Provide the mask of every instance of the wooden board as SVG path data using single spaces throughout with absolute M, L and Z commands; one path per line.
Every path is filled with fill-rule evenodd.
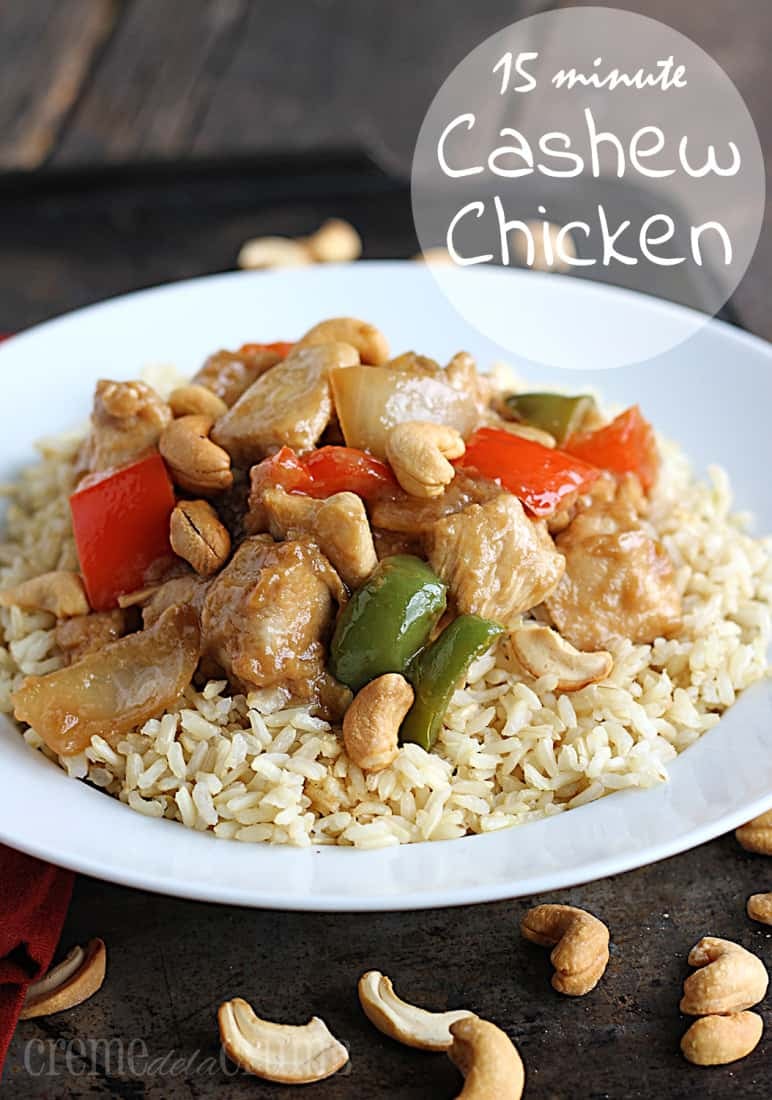
M 51 152 L 64 128 L 70 112 L 82 93 L 103 46 L 115 29 L 119 8 L 116 0 L 1 0 L 0 5 L 0 167 L 32 168 L 40 164 Z

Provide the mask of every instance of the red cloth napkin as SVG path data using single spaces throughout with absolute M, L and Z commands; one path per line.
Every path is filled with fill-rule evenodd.
M 63 870 L 0 845 L 0 1075 L 10 1041 L 13 1035 L 28 985 L 47 971 L 58 943 L 71 896 L 74 876 L 72 872 Z

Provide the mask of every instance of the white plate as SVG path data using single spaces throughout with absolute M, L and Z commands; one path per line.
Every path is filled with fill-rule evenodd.
M 708 840 L 767 809 L 772 802 L 772 681 L 750 689 L 718 725 L 670 766 L 671 782 L 649 791 L 625 791 L 562 815 L 495 834 L 367 852 L 330 848 L 304 850 L 222 841 L 164 820 L 147 819 L 66 775 L 25 745 L 9 722 L 0 722 L 0 840 L 25 851 L 97 877 L 170 894 L 253 906 L 321 910 L 401 909 L 460 904 L 537 893 L 640 866 Z M 97 377 L 132 377 L 147 362 L 172 362 L 191 373 L 210 350 L 251 340 L 290 339 L 326 315 L 354 314 L 379 324 L 397 350 L 412 347 L 442 360 L 463 346 L 485 363 L 497 358 L 498 350 L 472 332 L 440 296 L 429 273 L 416 263 L 372 263 L 272 273 L 216 276 L 131 295 L 40 326 L 0 347 L 3 423 L 0 439 L 0 482 L 31 457 L 33 439 L 83 420 Z M 700 467 L 718 460 L 732 473 L 740 507 L 756 511 L 761 531 L 772 531 L 769 472 L 772 467 L 772 348 L 724 325 L 712 323 L 691 341 L 659 361 L 625 370 L 581 375 L 530 368 L 533 378 L 599 386 L 615 401 L 639 401 L 660 430 L 682 442 Z M 526 331 L 549 326 L 552 346 L 562 341 L 567 362 L 572 362 L 572 334 L 589 313 L 604 313 L 608 341 L 627 340 L 634 362 L 636 334 L 651 325 L 684 325 L 684 311 L 646 298 L 564 278 L 503 271 L 458 272 L 470 296 L 483 294 L 510 314 L 512 325 Z

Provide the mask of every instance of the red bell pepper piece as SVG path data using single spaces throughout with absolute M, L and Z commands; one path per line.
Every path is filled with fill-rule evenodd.
M 389 467 L 384 463 L 363 451 L 342 446 L 325 446 L 300 458 L 289 446 L 283 446 L 278 452 L 251 468 L 251 494 L 256 498 L 264 487 L 277 486 L 288 492 L 303 494 L 322 499 L 343 491 L 353 492 L 365 499 L 370 499 L 382 491 L 397 488 L 397 482 Z
M 282 446 L 278 452 L 253 466 L 251 470 L 251 492 L 257 496 L 264 488 L 279 487 L 287 492 L 304 493 L 308 494 L 311 490 L 311 478 L 303 462 L 289 446 Z
M 338 492 L 346 491 L 353 492 L 368 501 L 385 490 L 398 488 L 397 482 L 389 466 L 364 451 L 344 446 L 326 446 L 312 452 L 301 461 L 311 478 L 311 487 L 306 490 L 312 497 L 325 498 Z
M 155 452 L 129 465 L 85 478 L 70 498 L 73 528 L 82 575 L 91 607 L 99 612 L 116 606 L 118 596 L 142 587 L 150 567 L 160 559 L 173 556 L 169 538 L 169 521 L 175 502 L 172 483 L 160 454 Z
M 573 493 L 585 491 L 599 475 L 598 470 L 579 459 L 500 429 L 480 428 L 468 439 L 465 454 L 454 464 L 496 481 L 518 498 L 534 516 L 543 517 L 555 513 L 563 499 Z
M 245 343 L 239 350 L 239 354 L 249 355 L 258 351 L 270 351 L 281 357 L 282 359 L 286 358 L 294 346 L 294 342 L 277 341 L 272 343 Z
M 636 404 L 628 409 L 607 425 L 595 431 L 573 435 L 562 445 L 565 451 L 594 465 L 619 475 L 633 473 L 637 475 L 644 490 L 648 492 L 656 481 L 660 461 L 653 427 L 643 417 L 639 408 Z

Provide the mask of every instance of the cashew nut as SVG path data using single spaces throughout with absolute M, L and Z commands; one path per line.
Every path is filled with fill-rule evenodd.
M 514 655 L 522 667 L 534 678 L 553 674 L 558 677 L 557 690 L 563 692 L 577 691 L 589 684 L 598 682 L 607 678 L 613 667 L 613 656 L 607 651 L 585 652 L 578 650 L 553 629 L 543 624 L 529 623 L 515 629 L 509 634 L 509 643 Z
M 752 895 L 748 900 L 747 905 L 747 913 L 750 918 L 763 924 L 772 925 L 772 892 Z
M 740 1012 L 753 1006 L 764 998 L 768 984 L 768 975 L 765 965 L 758 957 L 732 941 L 713 937 L 703 937 L 691 950 L 688 957 L 688 965 L 699 968 L 684 981 L 680 1010 L 687 1015 L 702 1016 Z
M 290 494 L 279 488 L 272 487 L 262 491 L 259 502 L 264 507 L 270 532 L 275 537 L 287 538 L 292 532 L 310 533 L 345 583 L 351 588 L 359 587 L 370 575 L 378 563 L 372 533 L 364 504 L 356 494 L 348 492 L 337 493 L 323 500 Z
M 593 989 L 605 971 L 609 958 L 609 934 L 607 926 L 593 915 L 579 908 L 557 904 L 545 904 L 534 907 L 526 913 L 521 922 L 521 932 L 526 939 L 542 946 L 554 946 L 550 957 L 555 970 L 551 983 L 557 991 L 572 996 L 581 996 Z
M 760 1041 L 763 1030 L 763 1022 L 760 1016 L 753 1012 L 743 1011 L 729 1015 L 712 1015 L 703 1017 L 693 1022 L 682 1038 L 680 1046 L 685 1058 L 693 1064 L 706 1066 L 727 1064 L 742 1058 L 751 1053 Z
M 61 963 L 50 969 L 43 978 L 29 986 L 19 1018 L 23 1020 L 50 1015 L 79 1005 L 96 993 L 103 984 L 106 968 L 106 949 L 103 941 L 97 938 L 88 942 L 85 949 L 79 946 L 74 947 Z
M 262 269 L 278 267 L 296 267 L 310 265 L 314 260 L 309 250 L 303 242 L 289 238 L 278 236 L 265 236 L 247 240 L 240 248 L 237 259 L 238 267 L 244 269 Z
M 381 365 L 389 359 L 389 348 L 385 337 L 374 325 L 349 317 L 341 317 L 322 321 L 310 329 L 295 346 L 299 348 L 332 343 L 345 343 L 355 348 L 363 364 L 374 365 Z
M 187 561 L 200 576 L 210 576 L 219 570 L 226 562 L 230 553 L 231 543 L 229 532 L 221 522 L 214 508 L 205 500 L 179 502 L 172 512 L 170 522 L 170 539 L 172 548 L 177 555 Z
M 525 1085 L 525 1072 L 522 1060 L 515 1046 L 506 1033 L 491 1023 L 474 1015 L 451 1024 L 450 1029 L 453 1040 L 448 1052 L 450 1058 L 464 1076 L 465 1083 L 456 1100 L 520 1100 Z
M 404 1044 L 419 1049 L 434 1051 L 448 1050 L 453 1041 L 449 1027 L 457 1021 L 475 1015 L 467 1010 L 458 1010 L 443 1012 L 431 1012 L 405 1002 L 395 994 L 391 980 L 378 971 L 368 971 L 359 979 L 358 988 L 360 1002 L 367 1017 L 379 1031 Z
M 280 1025 L 258 1018 L 249 1003 L 239 997 L 222 1004 L 218 1011 L 218 1022 L 222 1044 L 230 1059 L 245 1071 L 266 1080 L 288 1084 L 305 1084 L 323 1080 L 340 1070 L 348 1061 L 348 1051 L 330 1032 L 325 1023 L 317 1016 L 303 1026 Z
M 225 401 L 205 385 L 191 383 L 174 389 L 167 400 L 174 416 L 179 418 L 188 415 L 199 415 L 206 416 L 214 422 L 227 412 L 228 406 Z
M 737 829 L 734 834 L 742 847 L 751 852 L 764 855 L 772 855 L 772 808 Z
M 355 696 L 344 716 L 342 726 L 346 752 L 353 763 L 364 770 L 374 772 L 383 770 L 394 760 L 398 751 L 398 731 L 403 720 L 412 705 L 414 698 L 413 689 L 404 677 L 396 673 L 387 673 L 376 678 L 362 688 Z
M 176 483 L 184 490 L 206 496 L 229 489 L 233 483 L 230 455 L 226 451 L 208 438 L 213 424 L 212 418 L 202 415 L 188 415 L 172 421 L 164 430 L 159 441 L 159 449 L 169 468 Z
M 406 421 L 393 427 L 389 433 L 386 444 L 386 455 L 401 487 L 409 494 L 421 498 L 432 498 L 440 496 L 455 475 L 455 469 L 449 460 L 461 457 L 465 450 L 465 444 L 459 432 L 454 427 L 422 421 Z
M 317 262 L 328 263 L 356 261 L 360 256 L 362 251 L 362 240 L 355 227 L 343 219 L 332 218 L 325 221 L 315 233 L 305 239 L 304 242 L 312 257 Z
M 84 615 L 91 610 L 80 574 L 69 571 L 52 571 L 22 582 L 12 588 L 0 591 L 0 606 L 17 606 L 25 609 L 46 611 L 61 619 Z

